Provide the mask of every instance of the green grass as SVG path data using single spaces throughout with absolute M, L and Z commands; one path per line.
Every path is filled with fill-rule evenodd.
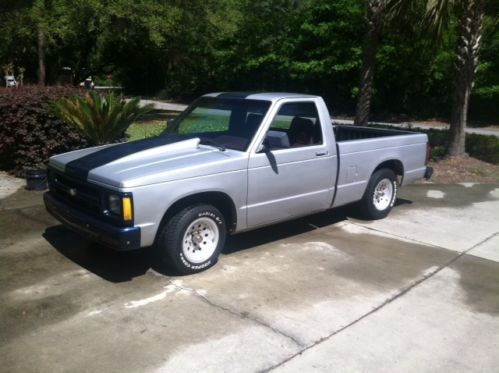
M 166 121 L 152 121 L 150 122 L 138 122 L 134 123 L 128 128 L 126 132 L 129 137 L 128 141 L 133 141 L 156 136 L 162 133 L 166 128 Z
M 221 115 L 211 115 L 209 118 L 202 115 L 191 114 L 191 117 L 185 119 L 181 127 L 180 134 L 198 132 L 209 132 L 226 131 L 228 128 L 228 117 Z M 128 141 L 138 140 L 156 136 L 162 133 L 166 128 L 166 119 L 174 117 L 170 112 L 163 118 L 157 114 L 140 122 L 136 122 L 131 125 L 126 132 L 129 137 Z M 272 124 L 272 128 L 289 129 L 289 120 L 276 119 Z
M 178 116 L 177 112 L 164 111 L 160 110 L 155 110 L 142 116 L 139 121 L 135 122 L 127 129 L 126 133 L 129 137 L 128 141 L 133 141 L 156 136 L 162 133 L 166 128 L 167 120 L 172 119 Z
M 179 133 L 182 134 L 194 133 L 211 132 L 220 132 L 228 130 L 229 122 L 229 117 L 222 115 L 214 115 L 206 116 L 205 114 L 201 114 L 191 113 L 189 117 L 185 118 L 182 122 Z

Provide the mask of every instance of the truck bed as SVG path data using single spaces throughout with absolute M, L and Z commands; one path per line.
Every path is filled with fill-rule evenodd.
M 423 177 L 425 170 L 425 163 L 427 136 L 420 133 L 398 130 L 358 127 L 347 125 L 333 126 L 337 145 L 339 160 L 339 168 L 337 184 L 337 192 L 334 203 L 335 207 L 359 200 L 362 196 L 372 173 L 375 168 L 385 161 L 397 160 L 396 164 L 401 173 L 401 180 L 403 185 L 413 182 Z
M 339 125 L 333 126 L 335 137 L 337 142 L 343 142 L 347 141 L 369 139 L 374 138 L 395 136 L 408 135 L 414 134 L 414 132 L 398 130 L 373 128 L 353 126 L 349 125 Z

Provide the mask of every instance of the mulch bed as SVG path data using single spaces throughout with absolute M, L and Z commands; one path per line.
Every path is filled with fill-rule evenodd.
M 466 157 L 450 158 L 444 159 L 437 161 L 431 161 L 429 165 L 434 168 L 434 174 L 429 182 L 437 184 L 451 184 L 463 182 L 488 183 L 499 183 L 499 165 L 490 164 L 471 157 L 465 156 Z

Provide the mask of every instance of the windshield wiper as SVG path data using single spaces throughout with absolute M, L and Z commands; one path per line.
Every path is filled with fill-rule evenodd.
M 217 148 L 221 151 L 226 151 L 226 149 L 225 145 L 219 143 L 211 139 L 203 138 L 201 138 L 200 141 L 201 144 L 209 145 L 213 146 Z

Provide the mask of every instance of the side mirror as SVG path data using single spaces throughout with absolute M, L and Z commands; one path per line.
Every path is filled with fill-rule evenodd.
M 162 132 L 165 133 L 173 133 L 175 130 L 176 125 L 175 120 L 175 118 L 171 118 L 166 120 L 166 129 Z
M 258 153 L 266 152 L 268 149 L 268 148 L 266 144 L 266 140 L 264 140 L 263 143 L 260 144 L 256 151 Z
M 264 149 L 270 150 L 277 149 L 283 149 L 290 148 L 290 144 L 289 139 L 287 133 L 280 131 L 276 131 L 270 130 L 267 134 L 263 144 L 265 147 Z

